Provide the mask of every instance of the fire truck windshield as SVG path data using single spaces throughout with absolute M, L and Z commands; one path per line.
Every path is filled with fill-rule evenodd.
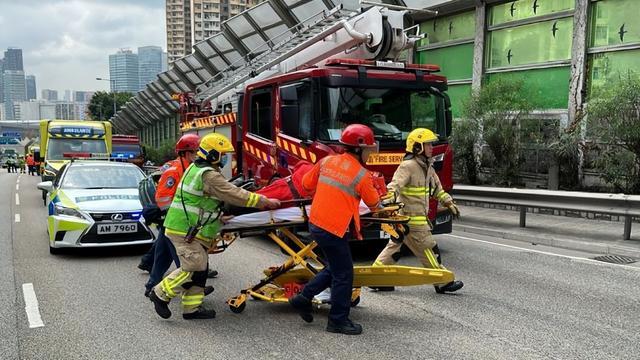
M 412 129 L 419 127 L 425 127 L 437 132 L 444 128 L 445 116 L 444 97 L 425 91 L 417 92 L 412 90 L 393 88 L 378 89 L 370 88 L 338 87 L 323 87 L 321 91 L 320 119 L 318 133 L 319 140 L 330 141 L 338 140 L 343 128 L 352 123 L 362 123 L 371 127 L 376 138 L 382 147 L 389 146 L 398 146 L 398 142 L 404 142 Z

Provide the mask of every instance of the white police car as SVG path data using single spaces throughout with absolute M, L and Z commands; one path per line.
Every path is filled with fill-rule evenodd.
M 46 181 L 38 184 L 39 189 L 47 191 L 49 248 L 52 254 L 58 253 L 60 248 L 118 246 L 147 244 L 153 242 L 154 236 L 150 228 L 145 225 L 141 215 L 142 207 L 138 197 L 138 183 L 145 175 L 135 164 L 117 162 L 89 160 L 87 161 L 72 161 L 62 167 L 53 181 Z

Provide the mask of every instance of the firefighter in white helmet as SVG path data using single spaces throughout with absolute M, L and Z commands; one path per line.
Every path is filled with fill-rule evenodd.
M 450 210 L 454 217 L 459 216 L 459 210 L 448 193 L 443 190 L 441 183 L 432 165 L 433 161 L 432 157 L 433 143 L 439 138 L 431 131 L 424 128 L 417 128 L 408 135 L 406 142 L 406 153 L 405 157 L 394 174 L 392 180 L 387 186 L 388 191 L 392 194 L 392 198 L 404 203 L 403 214 L 410 217 L 409 226 L 409 232 L 403 241 L 426 268 L 444 268 L 437 245 L 431 233 L 433 228 L 428 216 L 429 200 L 433 197 Z M 394 256 L 400 252 L 402 244 L 391 240 L 374 261 L 374 266 L 392 265 L 395 261 Z M 457 291 L 464 286 L 462 281 L 456 280 L 449 283 L 435 286 L 436 292 L 440 293 Z M 392 287 L 375 288 L 390 291 Z
M 181 296 L 184 319 L 210 319 L 215 317 L 215 310 L 202 307 L 208 264 L 208 256 L 207 249 L 212 246 L 221 226 L 222 202 L 237 206 L 264 208 L 278 208 L 280 201 L 247 191 L 230 183 L 222 176 L 221 169 L 228 159 L 227 154 L 234 151 L 232 144 L 224 135 L 213 133 L 205 136 L 201 139 L 194 163 L 187 168 L 178 186 L 164 222 L 166 236 L 174 243 L 181 266 L 165 277 L 149 294 L 157 314 L 165 319 L 171 316 L 168 304 L 173 297 Z

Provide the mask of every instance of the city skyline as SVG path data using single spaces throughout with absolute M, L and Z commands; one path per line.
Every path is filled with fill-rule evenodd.
M 136 48 L 155 44 L 166 50 L 165 16 L 165 7 L 164 0 L 144 0 L 133 3 L 119 0 L 108 0 L 76 1 L 72 3 L 60 0 L 52 0 L 35 7 L 30 2 L 3 2 L 0 24 L 13 30 L 0 32 L 0 52 L 12 47 L 23 49 L 24 74 L 36 76 L 38 96 L 41 89 L 53 89 L 64 95 L 64 90 L 109 91 L 109 81 L 95 81 L 96 77 L 108 78 L 109 72 L 108 55 L 124 47 Z

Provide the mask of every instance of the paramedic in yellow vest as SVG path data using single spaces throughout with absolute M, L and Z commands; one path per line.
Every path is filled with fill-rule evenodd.
M 185 171 L 166 216 L 164 223 L 166 235 L 174 245 L 181 265 L 155 286 L 150 294 L 150 298 L 158 315 L 166 319 L 172 315 L 167 305 L 173 297 L 181 296 L 184 319 L 213 319 L 216 311 L 202 307 L 208 264 L 208 255 L 207 250 L 212 244 L 220 228 L 221 208 L 223 201 L 235 206 L 266 208 L 277 208 L 280 204 L 278 200 L 268 198 L 237 187 L 227 181 L 221 173 L 221 169 L 227 161 L 229 155 L 234 149 L 229 139 L 219 133 L 211 133 L 201 139 L 196 160 Z
M 444 268 L 441 263 L 439 251 L 436 243 L 431 234 L 432 226 L 428 216 L 429 200 L 434 197 L 443 205 L 449 209 L 454 217 L 459 216 L 459 210 L 448 193 L 443 190 L 441 183 L 432 165 L 433 161 L 432 156 L 433 147 L 432 143 L 437 140 L 437 136 L 430 130 L 423 128 L 418 128 L 409 133 L 406 142 L 406 155 L 394 174 L 391 182 L 387 185 L 387 189 L 400 202 L 405 204 L 401 214 L 410 216 L 409 227 L 409 232 L 405 237 L 404 242 L 426 268 Z M 402 243 L 390 241 L 374 262 L 374 266 L 392 265 L 395 261 L 394 255 L 401 250 Z M 436 292 L 440 293 L 457 291 L 464 286 L 462 281 L 456 280 L 449 283 L 435 286 Z M 377 289 L 391 291 L 393 287 L 385 287 Z

